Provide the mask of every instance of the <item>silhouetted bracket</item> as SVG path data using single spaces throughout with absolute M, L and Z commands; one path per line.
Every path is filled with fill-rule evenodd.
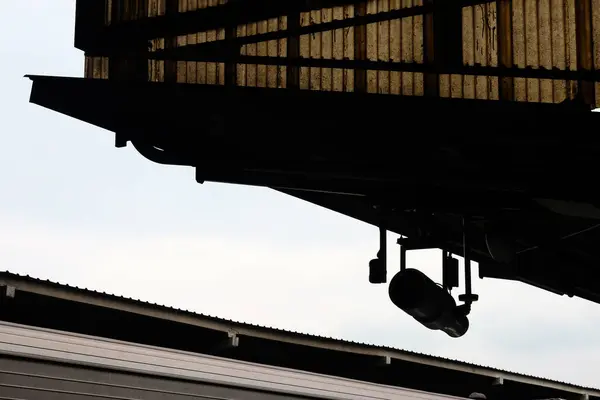
M 237 334 L 233 332 L 228 332 L 227 345 L 227 346 L 232 347 L 239 347 L 239 336 L 237 336 Z
M 123 148 L 126 147 L 129 140 L 123 133 L 116 133 L 115 136 L 115 147 L 119 148 Z
M 226 338 L 215 347 L 214 352 L 217 353 L 221 353 L 226 351 L 230 351 L 239 347 L 239 337 L 236 332 L 229 331 Z
M 380 366 L 387 366 L 391 365 L 392 361 L 392 357 L 388 355 L 386 355 L 378 358 L 377 365 Z
M 16 294 L 16 288 L 13 286 L 7 285 L 6 287 L 5 285 L 2 291 L 5 293 L 3 293 L 6 297 L 7 298 L 14 298 Z

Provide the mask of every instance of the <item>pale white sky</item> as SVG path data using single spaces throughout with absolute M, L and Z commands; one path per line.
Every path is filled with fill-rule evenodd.
M 286 329 L 396 347 L 586 385 L 597 386 L 597 361 L 600 357 L 600 306 L 583 300 L 557 296 L 517 283 L 474 279 L 473 287 L 482 299 L 474 305 L 470 331 L 462 339 L 450 339 L 441 332 L 428 331 L 391 304 L 385 286 L 369 285 L 367 265 L 378 249 L 378 234 L 376 228 L 267 189 L 215 184 L 196 185 L 192 169 L 154 165 L 131 149 L 115 149 L 113 134 L 28 103 L 30 84 L 23 74 L 82 76 L 83 55 L 73 47 L 74 0 L 2 0 L 3 11 L 0 15 L 0 186 L 0 269 L 76 285 L 227 318 Z M 438 250 L 410 253 L 409 266 L 421 268 L 439 282 L 441 276 Z M 398 265 L 398 251 L 390 234 L 390 271 Z

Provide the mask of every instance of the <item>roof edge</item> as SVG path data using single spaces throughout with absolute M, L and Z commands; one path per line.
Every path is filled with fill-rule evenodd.
M 289 331 L 223 319 L 124 297 L 71 286 L 51 281 L 0 271 L 0 286 L 12 287 L 18 290 L 56 298 L 133 313 L 159 319 L 225 332 L 234 333 L 239 336 L 247 336 L 336 351 L 347 352 L 376 357 L 383 357 L 421 364 L 498 379 L 525 384 L 542 386 L 551 389 L 587 396 L 600 397 L 600 389 L 592 388 L 478 365 L 400 349 L 360 343 L 308 334 Z

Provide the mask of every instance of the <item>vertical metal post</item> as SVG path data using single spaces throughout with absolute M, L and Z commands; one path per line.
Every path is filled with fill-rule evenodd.
M 375 284 L 379 284 L 387 282 L 387 231 L 385 227 L 385 223 L 382 216 L 382 220 L 379 226 L 379 230 L 380 236 L 379 235 L 380 245 L 377 254 L 376 258 L 371 260 L 369 263 L 369 282 Z
M 405 246 L 401 245 L 400 246 L 400 271 L 404 271 L 406 268 L 406 250 Z
M 463 252 L 465 268 L 465 292 L 466 296 L 471 296 L 472 292 L 471 281 L 470 276 L 471 278 L 471 262 L 469 248 L 468 221 L 466 217 L 463 217 L 462 226 L 463 224 Z
M 378 255 L 378 257 L 381 261 L 382 262 L 387 275 L 387 231 L 383 222 L 380 225 L 379 229 L 380 235 L 380 249 Z
M 472 293 L 471 278 L 471 261 L 470 257 L 469 228 L 469 221 L 467 217 L 463 217 L 462 223 L 463 231 L 463 252 L 465 267 L 465 293 L 459 296 L 459 300 L 464 301 L 464 305 L 459 307 L 464 308 L 466 315 L 468 315 L 470 311 L 472 303 L 478 300 L 478 295 Z

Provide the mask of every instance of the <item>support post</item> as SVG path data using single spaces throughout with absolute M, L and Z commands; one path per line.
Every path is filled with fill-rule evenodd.
M 577 67 L 578 71 L 592 71 L 594 68 L 593 45 L 592 26 L 592 7 L 591 0 L 575 0 L 576 20 L 576 37 L 577 59 Z M 595 82 L 578 80 L 578 93 L 580 100 L 591 107 L 595 102 Z
M 367 61 L 367 26 L 363 24 L 354 27 L 354 59 L 358 61 Z M 354 70 L 354 91 L 358 93 L 367 93 L 367 71 L 364 69 L 357 69 Z M 355 17 L 363 17 L 367 15 L 367 2 L 361 2 L 354 5 Z
M 512 35 L 512 0 L 498 0 L 497 5 L 497 20 L 498 62 L 500 68 L 509 68 L 513 67 L 513 50 L 512 46 L 513 42 Z M 500 100 L 514 100 L 514 79 L 510 77 L 500 77 L 499 94 Z

